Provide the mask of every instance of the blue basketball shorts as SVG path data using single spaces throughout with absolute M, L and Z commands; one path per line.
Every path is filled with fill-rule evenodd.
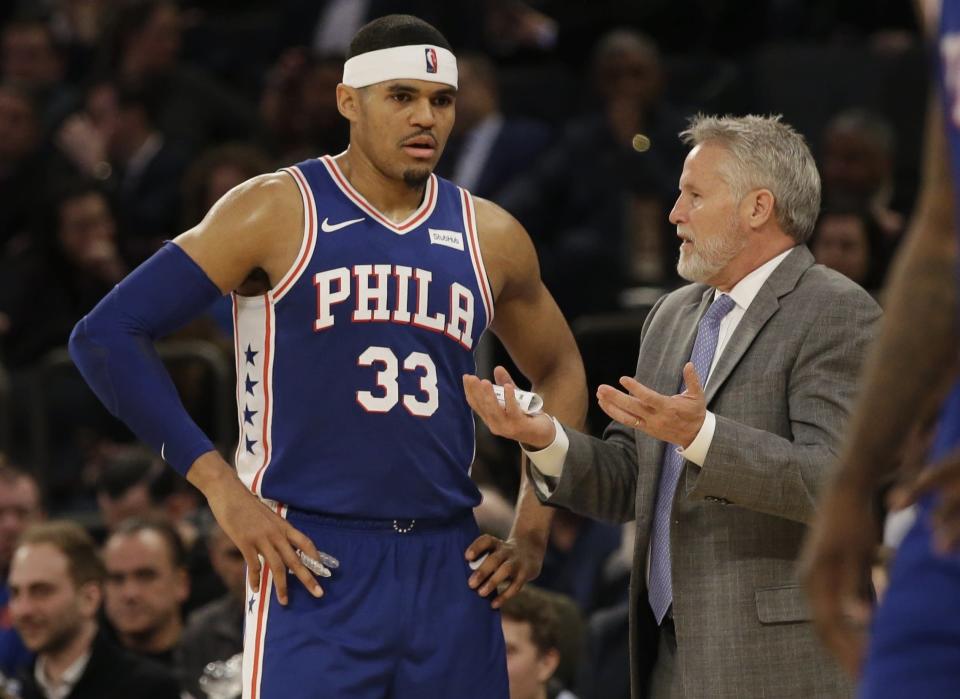
M 889 587 L 877 611 L 873 624 L 869 649 L 859 696 L 863 699 L 899 699 L 905 697 L 928 699 L 953 698 L 960 696 L 960 553 L 943 555 L 933 549 L 929 523 L 930 505 L 928 501 L 921 504 L 916 521 L 898 549 L 892 569 Z
M 332 578 L 319 578 L 325 596 L 316 600 L 292 574 L 288 574 L 288 606 L 278 604 L 269 572 L 264 572 L 260 590 L 248 593 L 243 664 L 243 699 L 509 699 L 506 657 L 499 612 L 466 584 L 472 571 L 462 555 L 479 533 L 471 513 L 454 522 L 432 523 L 410 522 L 348 520 L 292 511 L 283 514 L 320 549 L 341 561 Z

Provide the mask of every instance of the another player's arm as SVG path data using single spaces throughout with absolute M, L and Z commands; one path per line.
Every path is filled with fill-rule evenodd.
M 864 581 L 873 559 L 878 527 L 874 513 L 874 498 L 881 484 L 896 473 L 903 447 L 917 418 L 933 410 L 956 361 L 956 259 L 957 251 L 952 181 L 946 157 L 946 142 L 939 103 L 933 106 L 928 117 L 924 178 L 918 206 L 885 292 L 886 310 L 879 338 L 866 364 L 861 391 L 853 414 L 836 476 L 825 494 L 804 555 L 806 583 L 819 632 L 852 674 L 858 669 L 863 649 L 863 625 L 849 622 L 852 609 L 864 617 L 869 613 L 869 601 L 864 598 Z M 921 486 L 941 485 L 955 508 L 949 512 L 956 528 L 957 504 L 960 500 L 960 464 L 955 463 L 922 475 Z
M 292 264 L 302 231 L 302 204 L 296 184 L 285 174 L 259 176 L 231 191 L 211 209 L 203 221 L 152 257 L 113 290 L 75 329 L 70 344 L 71 354 L 87 381 L 112 413 L 128 424 L 140 439 L 164 454 L 166 460 L 204 493 L 218 521 L 244 554 L 252 589 L 258 589 L 262 557 L 273 572 L 279 600 L 286 604 L 286 571 L 289 567 L 313 594 L 323 594 L 313 576 L 297 558 L 295 547 L 316 558 L 316 550 L 308 539 L 254 497 L 187 414 L 152 344 L 204 311 L 220 295 L 240 286 L 253 270 L 262 269 L 275 280 Z
M 956 261 L 957 247 L 952 180 L 945 153 L 947 146 L 939 107 L 932 109 L 928 125 L 927 165 L 917 213 L 908 230 L 902 251 L 895 262 L 884 297 L 886 303 L 885 318 L 879 339 L 865 368 L 862 391 L 851 422 L 850 435 L 838 479 L 852 481 L 855 486 L 874 487 L 897 469 L 899 455 L 918 414 L 930 410 L 930 396 L 943 397 L 943 392 L 931 389 L 940 386 L 955 364 L 957 340 L 957 298 Z M 913 410 L 904 410 L 903 406 L 914 406 Z
M 532 382 L 532 389 L 544 397 L 544 410 L 571 427 L 582 428 L 587 404 L 585 372 L 579 352 L 567 322 L 541 280 L 537 256 L 530 238 L 519 222 L 497 205 L 481 199 L 475 199 L 482 252 L 495 297 L 495 311 L 492 329 L 502 342 L 519 369 Z M 495 549 L 469 581 L 485 597 L 507 579 L 511 583 L 493 602 L 495 607 L 516 593 L 525 582 L 538 574 L 549 535 L 552 509 L 540 504 L 523 468 L 516 517 L 508 542 L 501 543 L 491 537 L 481 537 L 467 551 L 468 560 L 481 555 L 484 550 Z M 541 415 L 540 425 L 545 447 L 553 439 L 553 422 Z M 498 366 L 494 378 L 501 384 L 513 383 L 506 371 Z M 517 409 L 508 389 L 508 406 Z M 465 382 L 477 382 L 475 377 L 466 377 Z

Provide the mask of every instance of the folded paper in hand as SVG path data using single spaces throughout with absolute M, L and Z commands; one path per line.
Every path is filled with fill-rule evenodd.
M 537 394 L 532 392 L 515 389 L 514 392 L 515 398 L 521 409 L 525 414 L 532 415 L 541 412 L 543 407 L 543 399 Z M 505 405 L 504 396 L 504 390 L 502 386 L 494 385 L 493 387 L 497 400 L 501 405 Z

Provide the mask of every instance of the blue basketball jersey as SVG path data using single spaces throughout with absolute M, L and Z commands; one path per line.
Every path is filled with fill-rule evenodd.
M 303 239 L 297 261 L 269 293 L 255 297 L 233 296 L 240 437 L 235 461 L 241 480 L 259 496 L 300 510 L 359 518 L 448 518 L 479 504 L 479 492 L 468 475 L 475 448 L 473 415 L 463 395 L 462 374 L 475 372 L 474 351 L 493 314 L 492 295 L 480 252 L 472 198 L 467 191 L 433 175 L 428 179 L 422 205 L 402 223 L 392 223 L 351 186 L 332 157 L 325 156 L 284 169 L 299 186 L 305 213 Z

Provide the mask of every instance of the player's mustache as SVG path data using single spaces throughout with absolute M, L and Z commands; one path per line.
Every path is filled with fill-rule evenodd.
M 402 146 L 407 145 L 407 143 L 415 139 L 425 137 L 431 140 L 431 147 L 437 147 L 437 139 L 431 130 L 423 130 L 401 140 L 400 145 Z

